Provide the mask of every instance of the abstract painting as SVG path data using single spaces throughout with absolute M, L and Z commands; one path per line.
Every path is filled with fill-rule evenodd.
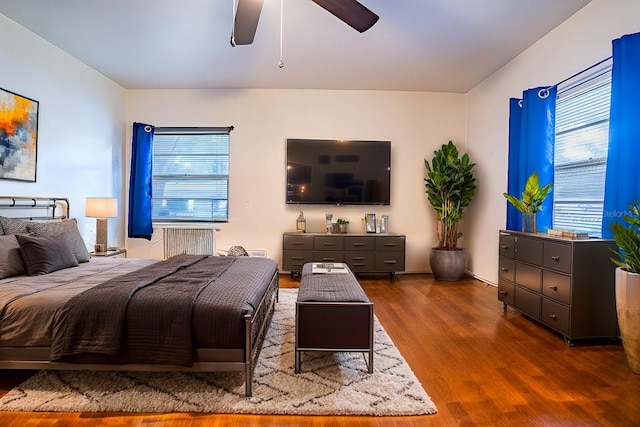
M 39 102 L 0 88 L 0 179 L 6 179 L 35 182 L 36 178 L 37 143 L 38 123 L 38 112 Z

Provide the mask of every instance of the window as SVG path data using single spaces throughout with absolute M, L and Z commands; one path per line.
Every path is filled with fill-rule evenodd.
M 168 222 L 187 221 L 191 222 L 212 221 L 228 221 L 229 141 L 230 128 L 177 128 L 155 127 L 153 143 L 153 180 L 152 215 L 153 221 Z
M 590 71 L 588 75 L 581 74 L 577 83 L 575 79 L 563 88 L 559 87 L 556 106 L 555 153 L 553 216 L 553 227 L 557 229 L 583 231 L 600 238 L 603 207 L 605 174 L 608 148 L 609 119 L 611 84 L 611 60 Z

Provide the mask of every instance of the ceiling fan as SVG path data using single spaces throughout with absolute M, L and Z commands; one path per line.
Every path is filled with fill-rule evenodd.
M 379 16 L 374 13 L 359 2 L 355 0 L 311 0 L 361 33 L 367 30 L 378 21 Z M 231 40 L 231 46 L 252 44 L 253 41 L 264 0 L 238 0 Z

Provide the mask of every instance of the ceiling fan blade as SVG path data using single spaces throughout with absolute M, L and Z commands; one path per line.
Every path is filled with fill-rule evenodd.
M 331 13 L 361 33 L 372 27 L 378 20 L 379 16 L 374 13 L 356 0 L 312 0 L 317 4 Z
M 232 36 L 232 45 L 235 41 L 235 45 L 247 45 L 253 42 L 259 19 L 263 3 L 263 0 L 238 0 L 237 8 L 234 23 L 234 30 Z

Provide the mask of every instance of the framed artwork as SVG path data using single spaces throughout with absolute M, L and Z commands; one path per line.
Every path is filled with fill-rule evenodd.
M 36 177 L 38 122 L 38 116 L 39 102 L 4 89 L 0 88 L 0 179 L 5 179 L 35 182 Z
M 366 233 L 376 233 L 376 215 L 374 214 L 366 214 L 365 217 L 365 227 Z

